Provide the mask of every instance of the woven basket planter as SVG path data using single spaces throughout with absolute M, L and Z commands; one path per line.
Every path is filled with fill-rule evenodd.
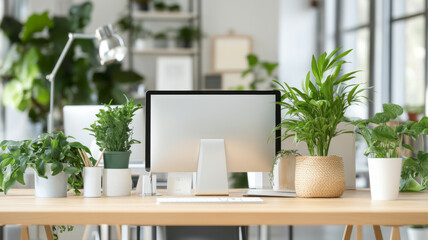
M 344 167 L 342 158 L 337 156 L 298 156 L 296 159 L 296 168 L 295 183 L 296 193 L 298 197 L 311 198 L 325 198 L 340 197 L 343 193 L 345 189 L 345 182 Z

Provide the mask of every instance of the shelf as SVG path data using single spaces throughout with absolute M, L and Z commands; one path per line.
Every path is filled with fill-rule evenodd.
M 198 15 L 196 13 L 186 12 L 157 12 L 137 11 L 133 11 L 132 16 L 132 17 L 136 19 L 149 20 L 169 21 L 170 20 L 187 20 L 196 19 Z
M 147 55 L 193 55 L 198 53 L 197 49 L 193 48 L 153 48 L 155 49 L 150 49 L 138 50 L 134 49 L 132 50 L 134 54 Z

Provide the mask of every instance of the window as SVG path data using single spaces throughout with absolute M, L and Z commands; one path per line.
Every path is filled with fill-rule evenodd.
M 371 28 L 370 19 L 372 8 L 371 10 L 370 0 L 352 0 L 342 1 L 338 0 L 337 10 L 340 11 L 337 15 L 338 27 L 339 30 L 336 44 L 343 47 L 344 50 L 353 49 L 353 52 L 346 58 L 350 63 L 344 65 L 344 72 L 348 72 L 357 70 L 361 70 L 354 82 L 362 84 L 362 87 L 367 87 L 371 84 L 370 75 L 371 68 L 370 66 Z M 351 107 L 348 111 L 348 117 L 368 118 L 369 114 L 369 102 L 365 100 L 361 104 Z M 364 97 L 369 97 L 369 91 L 364 91 Z
M 426 56 L 426 25 L 425 0 L 390 0 L 391 8 L 390 24 L 391 28 L 390 36 L 391 40 L 391 61 L 390 65 L 391 87 L 391 95 L 390 100 L 393 102 L 403 106 L 411 106 L 416 107 L 425 105 L 425 100 Z

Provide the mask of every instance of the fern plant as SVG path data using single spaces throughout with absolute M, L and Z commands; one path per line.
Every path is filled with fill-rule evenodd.
M 341 59 L 349 54 L 352 50 L 348 50 L 338 55 L 339 47 L 328 55 L 324 52 L 316 60 L 314 55 L 312 58 L 312 74 L 314 79 L 312 81 L 310 70 L 307 74 L 305 79 L 302 83 L 302 90 L 290 86 L 285 82 L 282 84 L 274 80 L 281 88 L 276 90 L 282 91 L 281 102 L 278 102 L 286 112 L 286 117 L 273 131 L 283 129 L 282 141 L 293 136 L 296 142 L 306 142 L 309 152 L 311 156 L 328 156 L 331 140 L 335 137 L 348 131 L 336 130 L 339 122 L 348 121 L 344 115 L 348 107 L 360 101 L 359 93 L 368 89 L 366 88 L 361 88 L 360 84 L 350 84 L 349 81 L 355 78 L 355 71 L 340 75 L 342 65 L 347 62 Z
M 96 139 L 97 144 L 101 150 L 105 148 L 108 151 L 116 151 L 125 152 L 130 151 L 131 145 L 137 143 L 142 143 L 139 141 L 132 138 L 133 130 L 130 126 L 133 117 L 136 111 L 143 107 L 139 104 L 134 104 L 133 99 L 129 100 L 127 98 L 127 103 L 121 106 L 114 107 L 109 104 L 105 105 L 106 109 L 100 109 L 99 113 L 95 115 L 99 118 L 88 128 L 85 130 L 89 130 Z

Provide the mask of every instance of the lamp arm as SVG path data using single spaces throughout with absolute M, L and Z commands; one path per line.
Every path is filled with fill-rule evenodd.
M 71 46 L 74 39 L 93 39 L 97 37 L 93 34 L 70 33 L 69 33 L 68 38 L 69 36 L 69 38 L 64 48 L 51 73 L 46 77 L 50 82 L 51 83 L 50 90 L 50 105 L 48 119 L 47 124 L 48 122 L 48 133 L 52 132 L 53 128 L 53 116 L 54 94 L 54 80 L 57 73 L 63 61 Z

